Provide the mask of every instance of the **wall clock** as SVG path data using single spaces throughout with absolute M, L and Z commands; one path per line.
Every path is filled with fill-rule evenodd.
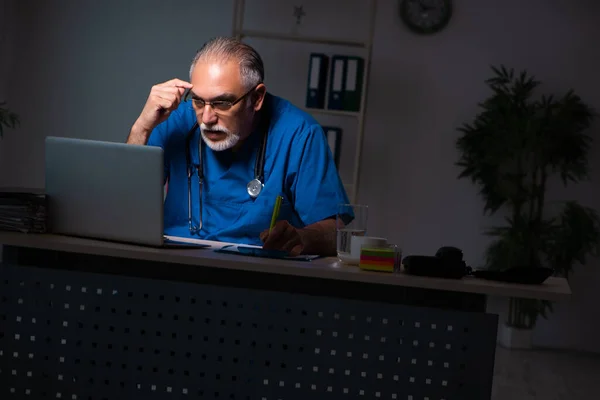
M 411 31 L 421 34 L 430 34 L 438 32 L 444 28 L 448 23 L 452 15 L 452 0 L 400 0 L 400 15 L 401 19 Z

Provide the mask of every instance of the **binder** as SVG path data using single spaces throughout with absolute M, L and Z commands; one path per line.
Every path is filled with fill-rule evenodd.
M 322 126 L 325 133 L 336 167 L 339 171 L 339 166 L 341 153 L 342 129 L 338 127 L 328 126 Z
M 344 89 L 342 98 L 343 108 L 346 111 L 358 112 L 360 109 L 363 82 L 364 60 L 362 57 L 350 56 L 346 58 L 346 65 L 344 79 Z
M 327 55 L 319 53 L 311 53 L 310 57 L 309 66 L 306 103 L 306 108 L 324 108 L 325 104 L 326 86 L 329 58 Z
M 343 110 L 343 97 L 342 97 L 345 87 L 346 63 L 346 56 L 334 55 L 332 58 L 329 85 L 328 108 L 332 110 Z

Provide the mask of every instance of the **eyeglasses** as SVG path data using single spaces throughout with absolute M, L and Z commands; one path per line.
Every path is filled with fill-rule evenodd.
M 257 85 L 251 89 L 243 95 L 234 101 L 230 101 L 218 100 L 210 102 L 204 100 L 198 97 L 189 89 L 187 93 L 184 98 L 184 102 L 185 101 L 191 100 L 197 108 L 203 108 L 207 105 L 209 105 L 216 111 L 220 111 L 222 112 L 230 110 L 233 106 L 242 100 L 246 97 L 258 87 Z

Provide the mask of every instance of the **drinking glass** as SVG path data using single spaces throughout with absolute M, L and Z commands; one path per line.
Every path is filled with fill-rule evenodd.
M 336 219 L 337 249 L 337 253 L 338 259 L 342 262 L 350 261 L 352 236 L 365 236 L 367 231 L 368 211 L 368 206 L 355 204 L 339 204 Z

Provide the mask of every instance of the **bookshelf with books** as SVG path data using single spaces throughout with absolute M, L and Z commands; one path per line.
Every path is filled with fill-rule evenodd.
M 367 23 L 358 29 L 356 22 L 340 15 L 335 22 L 346 26 L 347 37 L 327 35 L 324 20 L 339 3 L 333 0 L 304 1 L 308 8 L 307 14 L 315 16 L 310 27 L 303 29 L 286 18 L 300 18 L 305 11 L 292 3 L 267 0 L 252 1 L 235 0 L 233 10 L 233 36 L 254 46 L 261 53 L 267 70 L 267 80 L 278 73 L 269 63 L 269 58 L 280 70 L 278 93 L 314 116 L 324 128 L 325 134 L 331 128 L 335 131 L 336 139 L 328 139 L 331 146 L 339 145 L 337 163 L 341 177 L 351 202 L 356 202 L 359 186 L 361 153 L 364 134 L 365 116 L 376 9 L 376 0 L 357 0 L 346 4 L 346 8 L 356 7 L 346 12 L 355 15 L 362 15 Z M 273 15 L 288 15 L 279 20 L 268 24 L 269 30 L 257 20 L 264 17 L 258 10 L 270 9 Z M 285 63 L 302 64 L 305 69 L 287 68 Z M 343 27 L 334 31 L 343 33 Z M 283 51 L 287 51 L 285 58 L 281 55 Z M 332 147 L 332 152 L 336 157 L 336 150 Z M 246 21 L 255 21 L 253 26 Z

